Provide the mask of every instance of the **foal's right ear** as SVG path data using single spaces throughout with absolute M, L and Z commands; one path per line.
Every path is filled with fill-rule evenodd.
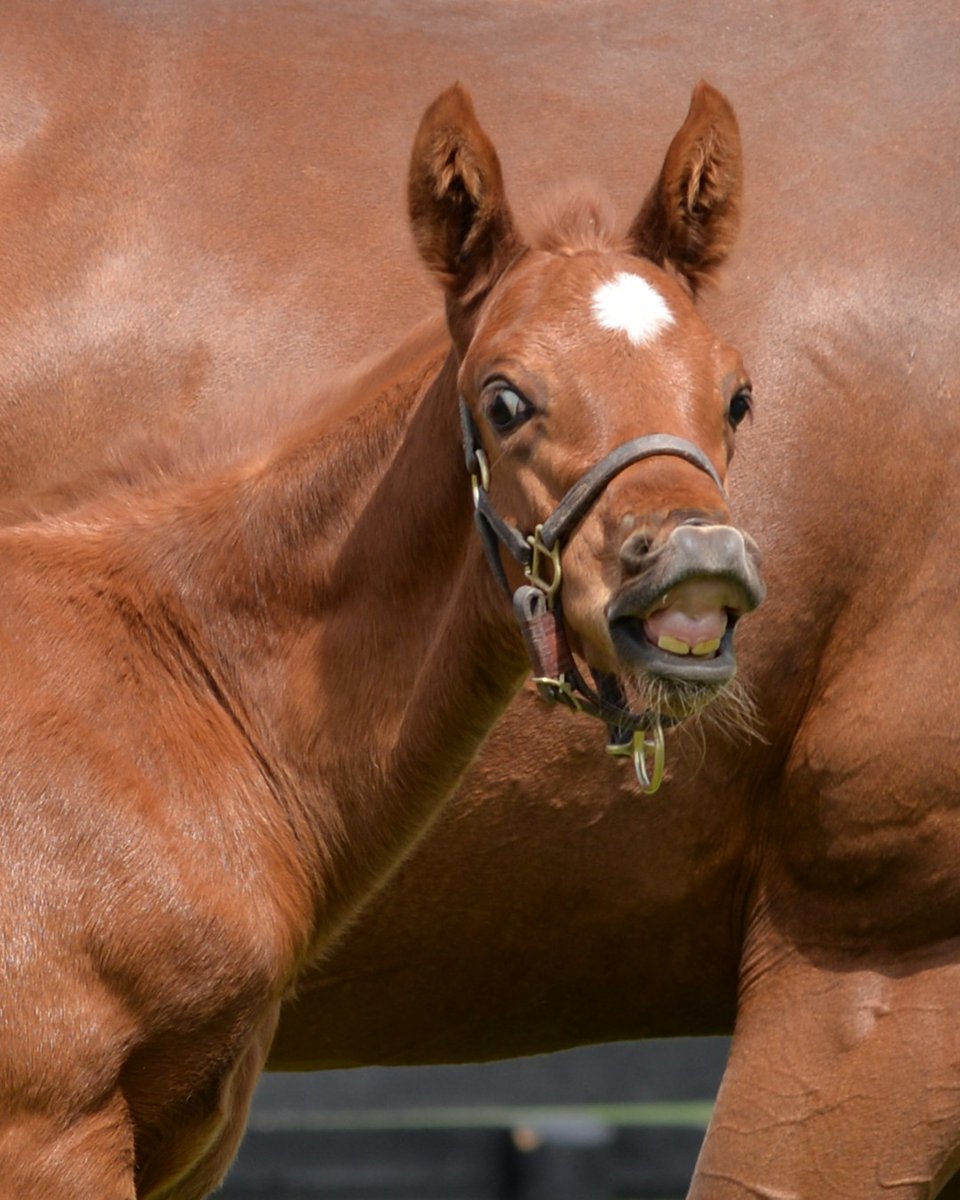
M 500 163 L 493 145 L 477 121 L 469 94 L 458 84 L 441 94 L 424 113 L 413 147 L 408 186 L 409 213 L 415 239 L 423 259 L 441 281 L 446 291 L 448 320 L 458 348 L 463 349 L 470 336 L 470 319 L 477 305 L 521 246 L 504 193 Z

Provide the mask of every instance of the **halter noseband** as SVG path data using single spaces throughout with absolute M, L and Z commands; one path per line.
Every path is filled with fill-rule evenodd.
M 608 725 L 610 754 L 632 756 L 641 788 L 647 794 L 657 791 L 663 778 L 664 750 L 662 719 L 651 712 L 637 713 L 630 710 L 620 682 L 613 676 L 594 672 L 596 690 L 585 681 L 567 644 L 559 598 L 561 579 L 560 550 L 608 484 L 626 468 L 643 459 L 659 456 L 680 457 L 708 475 L 725 498 L 723 480 L 703 450 L 687 440 L 662 433 L 642 436 L 621 444 L 593 466 L 566 493 L 551 515 L 526 536 L 497 513 L 489 499 L 489 468 L 472 415 L 462 397 L 459 406 L 466 465 L 472 479 L 476 523 L 489 564 L 512 604 L 522 632 L 540 695 L 549 703 L 559 703 L 602 720 Z M 512 591 L 498 551 L 502 544 L 521 565 L 529 582 Z M 648 750 L 655 756 L 652 774 L 648 771 L 646 760 Z

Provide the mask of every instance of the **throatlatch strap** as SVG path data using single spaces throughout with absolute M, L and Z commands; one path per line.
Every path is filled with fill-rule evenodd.
M 472 476 L 478 476 L 480 472 L 477 456 L 477 450 L 479 446 L 479 439 L 478 432 L 469 409 L 461 396 L 459 400 L 459 413 L 463 446 L 467 471 Z
M 491 529 L 499 540 L 522 566 L 528 566 L 532 558 L 531 546 L 518 529 L 511 525 L 500 516 L 493 507 L 486 492 L 480 490 L 476 503 L 476 513 Z
M 491 520 L 491 515 L 500 521 L 498 514 L 489 506 L 484 493 L 479 494 L 474 514 L 474 519 L 488 563 L 504 591 L 508 597 L 513 593 L 500 556 L 501 536 Z
M 532 558 L 532 549 L 521 532 L 502 518 L 493 507 L 485 489 L 480 483 L 483 473 L 479 459 L 480 446 L 479 435 L 469 409 L 461 397 L 459 401 L 459 412 L 466 467 L 474 482 L 475 521 L 488 562 L 506 594 L 510 596 L 512 591 L 501 560 L 499 548 L 501 543 L 522 566 L 528 566 Z

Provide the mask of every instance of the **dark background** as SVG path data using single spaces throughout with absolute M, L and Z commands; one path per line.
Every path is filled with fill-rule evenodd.
M 264 1076 L 254 1102 L 246 1140 L 221 1195 L 229 1200 L 257 1200 L 316 1197 L 331 1200 L 667 1200 L 684 1197 L 726 1058 L 727 1039 L 711 1038 L 612 1044 L 490 1064 L 420 1068 L 380 1068 Z

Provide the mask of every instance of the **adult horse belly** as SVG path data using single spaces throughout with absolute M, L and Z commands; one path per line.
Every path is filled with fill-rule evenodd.
M 531 688 L 520 695 L 489 740 L 456 798 L 413 856 L 372 902 L 323 964 L 311 973 L 284 1016 L 270 1057 L 274 1068 L 390 1062 L 445 1062 L 548 1051 L 584 1041 L 715 1032 L 733 1021 L 737 951 L 730 947 L 732 881 L 744 856 L 742 829 L 717 797 L 734 763 L 714 756 L 694 782 L 675 767 L 657 797 L 641 797 L 630 766 L 604 755 L 602 730 L 559 711 L 549 713 Z

